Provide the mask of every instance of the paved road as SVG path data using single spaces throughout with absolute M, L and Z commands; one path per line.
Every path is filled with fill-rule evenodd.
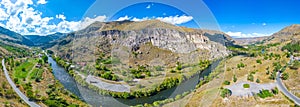
M 288 90 L 283 83 L 280 77 L 281 73 L 279 72 L 277 75 L 276 80 L 277 86 L 280 91 L 286 96 L 293 101 L 294 101 L 295 104 L 300 105 L 300 99 L 296 96 L 288 91 Z
M 22 93 L 16 86 L 9 76 L 8 72 L 5 66 L 5 61 L 3 58 L 2 62 L 3 70 L 5 74 L 5 76 L 9 83 L 13 89 L 19 96 L 20 98 L 26 102 L 29 106 L 34 107 L 41 107 L 39 105 L 34 102 L 28 100 L 30 99 Z

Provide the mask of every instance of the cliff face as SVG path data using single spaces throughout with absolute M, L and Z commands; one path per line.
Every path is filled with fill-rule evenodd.
M 226 44 L 232 44 L 232 40 L 228 39 L 229 37 L 223 33 L 203 30 L 180 27 L 172 25 L 158 21 L 154 21 L 136 22 L 124 21 L 126 22 L 114 22 L 102 23 L 98 22 L 91 25 L 85 29 L 75 32 L 67 37 L 71 42 L 63 45 L 58 45 L 51 49 L 59 51 L 66 54 L 68 51 L 72 51 L 67 47 L 72 47 L 73 50 L 80 51 L 89 52 L 93 54 L 96 54 L 93 48 L 99 48 L 102 52 L 107 53 L 111 53 L 112 48 L 119 48 L 123 47 L 128 48 L 126 51 L 145 53 L 150 53 L 148 52 L 143 52 L 141 48 L 146 44 L 151 44 L 151 46 L 161 49 L 161 51 L 165 50 L 177 55 L 189 56 L 194 55 L 194 58 L 186 58 L 192 60 L 203 59 L 213 59 L 223 57 L 228 55 L 229 53 L 226 49 Z M 59 44 L 61 44 L 62 40 Z M 67 56 L 71 56 L 70 54 Z M 64 54 L 61 55 L 64 56 Z M 176 59 L 176 57 L 173 58 Z

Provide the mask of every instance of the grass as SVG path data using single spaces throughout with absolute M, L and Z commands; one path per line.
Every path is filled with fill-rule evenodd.
M 42 78 L 43 70 L 44 69 L 36 69 L 32 70 L 32 71 L 29 75 L 30 80 L 35 80 L 33 79 L 40 78 L 41 79 Z
M 29 72 L 31 71 L 34 66 L 37 62 L 38 61 L 33 59 L 29 59 L 25 62 L 20 64 L 20 66 L 16 67 L 14 70 L 14 77 L 16 78 L 23 79 L 27 77 Z M 25 69 L 25 71 L 21 70 L 24 69 Z

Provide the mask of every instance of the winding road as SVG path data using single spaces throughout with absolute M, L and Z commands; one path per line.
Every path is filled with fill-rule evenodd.
M 300 99 L 296 96 L 294 94 L 290 93 L 286 87 L 283 83 L 280 76 L 281 76 L 281 75 L 280 71 L 277 75 L 276 80 L 277 86 L 280 91 L 286 96 L 293 101 L 294 101 L 295 104 L 300 105 Z
M 281 76 L 282 72 L 281 74 L 280 70 L 277 74 L 276 79 L 276 83 L 279 90 L 286 96 L 291 100 L 294 101 L 295 104 L 300 105 L 300 98 L 299 98 L 290 92 L 288 90 L 282 81 Z M 292 54 L 290 57 L 290 61 L 288 63 L 289 66 L 293 61 L 294 57 Z M 286 65 L 285 67 L 287 67 Z
M 7 80 L 13 89 L 19 96 L 22 100 L 23 100 L 31 107 L 41 107 L 36 103 L 28 100 L 30 99 L 20 91 L 16 86 L 9 76 L 8 72 L 5 66 L 5 59 L 3 59 L 2 62 L 3 70 L 5 74 L 5 76 Z

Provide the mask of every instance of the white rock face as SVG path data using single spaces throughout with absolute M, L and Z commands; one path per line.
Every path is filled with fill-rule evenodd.
M 111 40 L 110 44 L 120 44 L 123 46 L 131 47 L 134 50 L 140 46 L 142 44 L 148 43 L 150 42 L 154 46 L 156 46 L 160 48 L 169 50 L 176 53 L 189 53 L 194 51 L 198 49 L 204 49 L 210 51 L 212 57 L 223 56 L 229 55 L 228 54 L 228 52 L 223 44 L 215 42 L 214 42 L 200 32 L 182 32 L 175 30 L 171 29 L 153 28 L 147 28 L 149 29 L 145 29 L 136 31 L 116 31 L 118 30 L 105 31 L 90 33 L 89 36 L 97 36 L 109 38 Z

